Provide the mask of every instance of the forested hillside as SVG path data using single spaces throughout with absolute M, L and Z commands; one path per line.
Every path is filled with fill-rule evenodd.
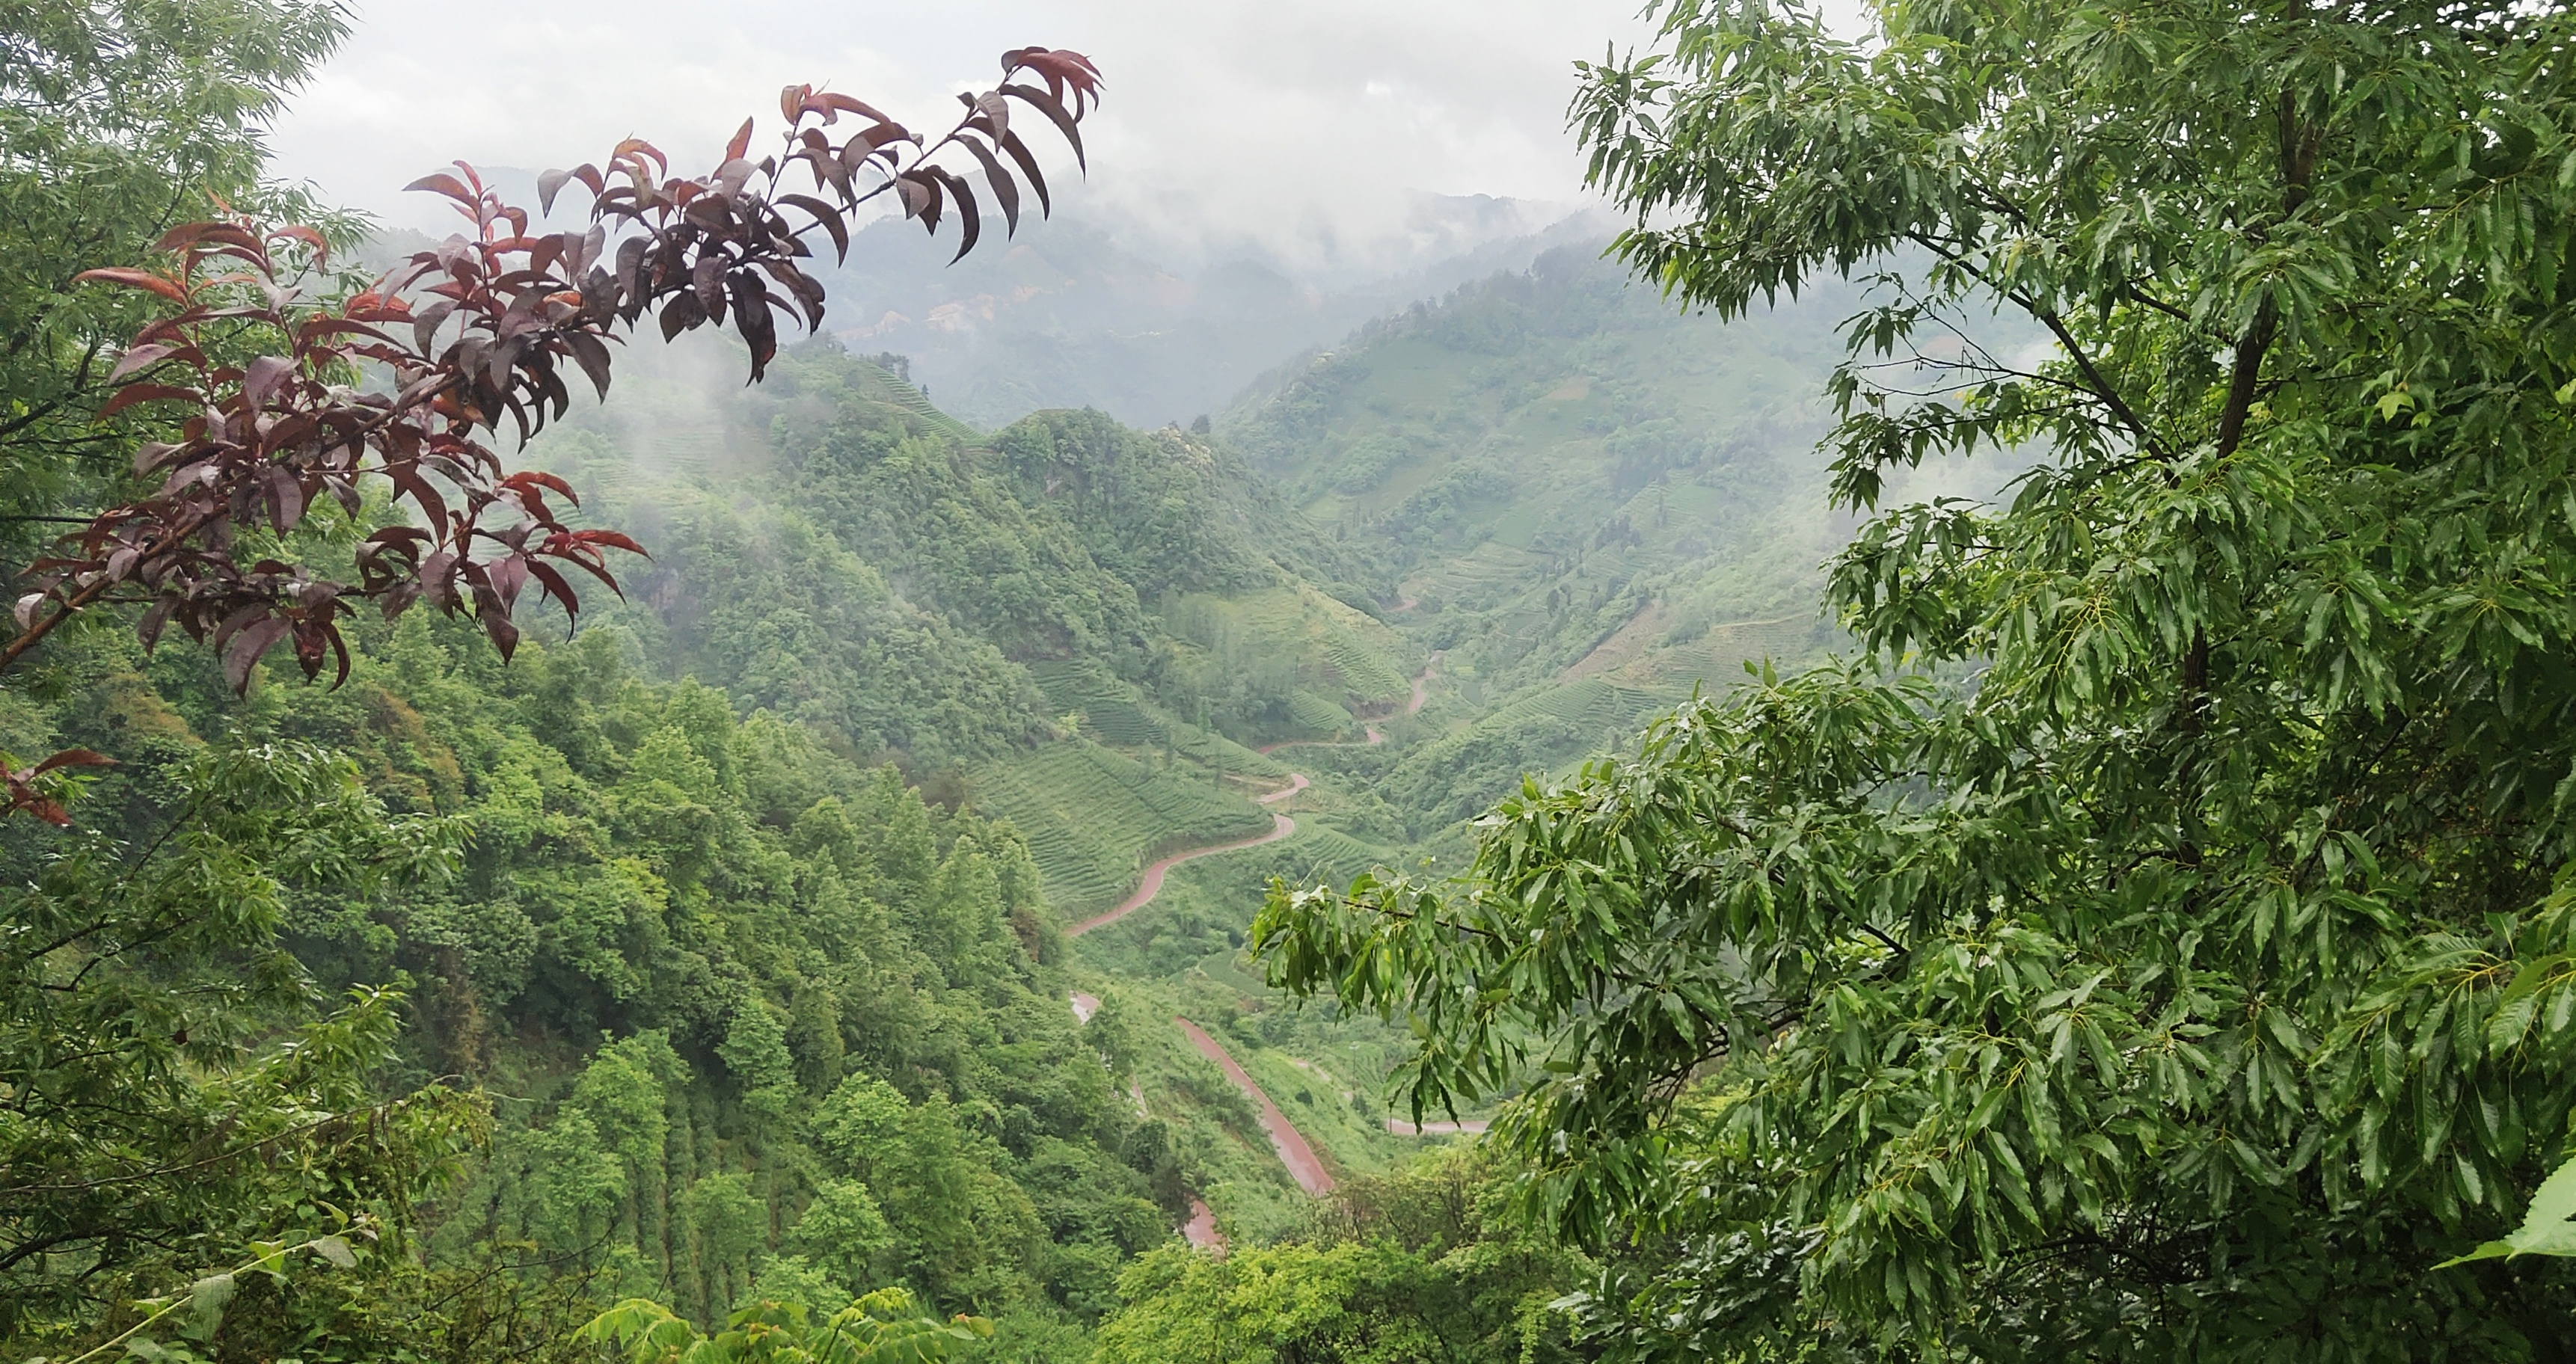
M 8 753 L 91 748 L 118 760 L 77 802 L 96 853 L 181 882 L 230 857 L 273 906 L 151 969 L 215 983 L 235 959 L 287 972 L 264 993 L 170 1020 L 179 1050 L 346 1034 L 326 1083 L 278 1115 L 398 1095 L 399 1141 L 333 1148 L 339 1199 L 286 1212 L 291 1185 L 233 1192 L 233 1221 L 133 1233 L 84 1276 L 19 1259 L 10 1329 L 33 1341 L 221 1255 L 230 1237 L 401 1230 L 353 1298 L 321 1282 L 248 1290 L 214 1339 L 232 1351 L 326 1337 L 357 1353 L 427 1328 L 466 1352 L 567 1350 L 567 1313 L 639 1295 L 707 1328 L 761 1295 L 818 1304 L 898 1283 L 927 1308 L 993 1318 L 989 1358 L 1078 1359 L 1123 1300 L 1184 1291 L 1101 1347 L 1136 1359 L 1206 1284 L 1161 1247 L 1196 1212 L 1241 1246 L 1242 1267 L 1340 1279 L 1357 1315 L 1273 1327 L 1403 1343 L 1465 1331 L 1492 1350 L 1559 1349 L 1564 1326 L 1539 1310 L 1571 1269 L 1499 1222 L 1495 1172 L 1473 1160 L 1402 1174 L 1438 1137 L 1400 1135 L 1384 1092 L 1400 1036 L 1371 1020 L 1282 1011 L 1241 955 L 1265 879 L 1350 878 L 1444 837 L 1522 774 L 1601 748 L 1679 693 L 1676 673 L 1601 681 L 1549 654 L 1647 591 L 1638 569 L 1732 556 L 1797 481 L 1781 438 L 1760 445 L 1744 508 L 1682 500 L 1635 545 L 1568 529 L 1639 491 L 1562 498 L 1606 432 L 1597 418 L 1509 447 L 1492 434 L 1527 415 L 1501 404 L 1414 446 L 1435 471 L 1513 452 L 1527 467 L 1470 509 L 1488 521 L 1555 500 L 1556 517 L 1505 531 L 1526 581 L 1417 601 L 1425 576 L 1501 542 L 1485 520 L 1440 531 L 1317 493 L 1291 437 L 1336 438 L 1342 427 L 1135 431 L 1096 411 L 1045 411 L 981 431 L 928 401 L 901 355 L 858 356 L 829 338 L 783 349 L 746 390 L 739 345 L 691 337 L 624 356 L 614 400 L 564 417 L 515 459 L 567 480 L 583 523 L 634 536 L 652 555 L 578 620 L 540 611 L 506 664 L 467 625 L 416 614 L 355 632 L 348 681 L 317 688 L 272 661 L 250 669 L 240 698 L 204 652 L 95 632 L 53 648 L 36 685 L 7 693 Z M 1478 335 L 1555 390 L 1568 351 L 1653 307 L 1561 256 L 1369 330 L 1328 376 L 1411 334 Z M 1318 1207 L 1273 1154 L 1268 1120 L 1169 1020 L 1200 1024 L 1286 1112 L 1344 1192 Z M 267 826 L 211 812 L 282 790 L 330 791 L 348 819 L 301 833 L 318 855 L 281 864 L 260 851 Z M 1258 835 L 1278 820 L 1277 842 L 1174 869 L 1145 909 L 1075 941 L 1067 928 L 1126 901 L 1156 858 Z M 9 832 L 20 874 L 73 896 L 109 893 L 56 862 L 57 836 L 23 821 Z M 1796 403 L 1765 369 L 1726 380 L 1746 413 Z M 1652 375 L 1627 390 L 1636 412 L 1695 401 Z M 1443 1260 L 1487 1242 L 1517 1247 L 1501 1262 Z
M 946 269 L 946 252 L 900 223 L 886 223 L 861 234 L 849 264 L 828 277 L 850 309 L 835 330 L 853 350 L 898 352 L 935 399 L 967 420 L 998 426 L 1042 407 L 1096 407 L 1137 426 L 1155 426 L 1217 411 L 1250 380 L 1298 350 L 1326 343 L 1381 314 L 1503 268 L 1518 269 L 1549 246 L 1604 230 L 1597 218 L 1558 221 L 1535 205 L 1495 199 L 1417 194 L 1391 238 L 1352 240 L 1323 260 L 1287 261 L 1251 245 L 1156 242 L 1155 228 L 1069 209 L 1046 233 Z
M 2056 1359 L 2365 1364 L 2569 1358 L 2576 1075 L 2576 497 L 2576 105 L 2564 11 L 1881 5 L 1859 42 L 1796 7 L 1685 0 L 1649 52 L 1579 66 L 1574 128 L 1628 229 L 1529 255 L 1497 200 L 1435 202 L 1405 264 L 1330 297 L 1245 268 L 1168 278 L 1102 233 L 1044 222 L 1103 88 L 1088 56 L 1019 47 L 946 133 L 909 131 L 853 95 L 792 85 L 695 179 L 648 142 L 527 181 L 534 214 L 462 164 L 419 183 L 463 212 L 457 238 L 397 240 L 267 181 L 263 123 L 344 37 L 349 14 L 313 0 L 113 0 L 0 18 L 0 558 L 19 587 L 0 661 L 0 1352 L 35 1363 L 1308 1364 L 2035 1364 Z M 1083 391 L 1140 409 L 1260 371 L 1229 407 L 1150 429 L 1029 395 Z M 1372 298 L 1455 282 L 1313 350 Z
M 1813 446 L 1828 420 L 1811 377 L 1830 367 L 1840 324 L 1861 305 L 1859 289 L 1832 284 L 1734 325 L 1690 312 L 1630 280 L 1593 245 L 1550 250 L 1529 269 L 1498 274 L 1368 325 L 1330 353 L 1279 369 L 1216 427 L 1340 544 L 1365 546 L 1379 572 L 1397 581 L 1397 621 L 1443 658 L 1465 724 L 1414 750 L 1375 779 L 1421 834 L 1485 810 L 1530 771 L 1561 770 L 1703 685 L 1734 686 L 1747 660 L 1800 666 L 1821 656 L 1837 636 L 1818 604 L 1820 566 L 1845 527 L 1825 509 Z

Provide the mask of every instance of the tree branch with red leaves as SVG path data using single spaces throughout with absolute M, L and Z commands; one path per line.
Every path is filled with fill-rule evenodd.
M 567 483 L 541 471 L 510 472 L 490 443 L 508 417 L 521 445 L 571 404 L 565 372 L 575 368 L 606 398 L 614 344 L 651 313 L 664 337 L 728 321 L 748 346 L 754 381 L 777 352 L 777 313 L 812 331 L 822 325 L 825 290 L 801 267 L 819 230 L 845 260 L 853 219 L 884 194 L 929 231 L 953 216 L 963 257 L 979 241 L 982 207 L 966 175 L 980 170 L 1010 232 L 1018 228 L 1023 180 L 1044 214 L 1052 203 L 1037 157 L 1012 127 L 1014 106 L 1043 116 L 1083 163 L 1079 123 L 1099 96 L 1098 70 L 1076 53 L 1029 48 L 1003 54 L 1000 86 L 961 98 L 967 113 L 933 142 L 850 96 L 799 85 L 783 90 L 781 150 L 752 162 L 748 119 L 706 177 L 672 177 L 666 154 L 638 139 L 621 142 L 605 161 L 539 177 L 541 213 L 573 182 L 592 195 L 586 228 L 542 235 L 463 163 L 411 186 L 452 197 L 472 228 L 414 256 L 370 289 L 337 300 L 307 296 L 329 253 L 319 232 L 236 217 L 179 227 L 161 240 L 167 268 L 92 270 L 81 277 L 151 292 L 178 309 L 140 332 L 120 358 L 105 416 L 138 404 L 169 404 L 180 413 L 176 440 L 143 445 L 132 462 L 159 490 L 98 514 L 29 569 L 0 665 L 6 670 L 71 617 L 102 603 L 136 603 L 147 649 L 172 622 L 214 649 L 236 691 L 271 647 L 287 643 L 307 678 L 350 670 L 341 624 L 364 598 L 391 619 L 419 600 L 476 619 L 506 659 L 521 633 L 515 614 L 528 587 L 577 615 L 574 569 L 617 591 L 608 553 L 644 551 L 617 531 L 573 528 L 555 508 L 576 501 Z M 371 479 L 388 489 L 393 518 L 358 541 L 351 581 L 297 560 L 289 538 L 323 498 L 364 519 Z M 25 779 L 82 758 L 61 755 L 11 783 L 9 810 L 39 809 Z

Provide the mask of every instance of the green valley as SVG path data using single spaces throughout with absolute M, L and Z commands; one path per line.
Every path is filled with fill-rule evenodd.
M 329 0 L 84 0 L 0 14 L 0 559 L 16 586 L 0 660 L 0 1364 L 2043 1364 L 2554 1364 L 2576 1326 L 2576 270 L 2576 20 L 2565 6 L 1802 5 L 1678 0 L 1561 75 L 1589 207 L 1447 192 L 1555 146 L 1511 118 L 1560 10 L 1071 7 L 1052 18 L 1190 67 L 1014 46 L 990 89 L 918 57 L 990 18 L 945 11 L 755 15 L 667 0 L 525 17 Z M 829 86 L 543 172 L 455 163 L 414 183 L 462 224 L 445 239 L 329 208 L 269 140 L 299 98 L 306 141 L 399 145 L 437 82 L 465 140 L 684 111 L 787 43 L 936 99 L 920 128 Z

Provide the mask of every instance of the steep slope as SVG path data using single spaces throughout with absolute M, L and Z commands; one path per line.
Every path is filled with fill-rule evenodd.
M 737 391 L 718 366 L 663 352 L 643 400 L 586 415 L 546 439 L 540 453 L 595 492 L 595 514 L 642 535 L 657 555 L 610 617 L 629 627 L 658 667 L 726 688 L 738 705 L 796 717 L 855 755 L 882 755 L 1021 827 L 1057 910 L 1068 915 L 1116 903 L 1153 859 L 1177 848 L 1255 835 L 1271 826 L 1242 781 L 1279 771 L 1252 747 L 1287 738 L 1332 736 L 1403 703 L 1418 651 L 1367 609 L 1393 586 L 1361 557 L 1333 543 L 1224 447 L 1174 428 L 1140 433 L 1094 411 L 1042 412 L 986 436 L 944 415 L 897 374 L 823 341 L 783 355 L 762 387 Z M 675 447 L 711 452 L 686 463 L 661 454 Z
M 1732 326 L 1675 314 L 1584 252 L 1560 252 L 1367 328 L 1336 352 L 1285 368 L 1210 433 L 1132 430 L 1098 411 L 1042 411 L 988 433 L 950 417 L 907 380 L 901 356 L 860 357 L 826 340 L 783 355 L 760 389 L 665 353 L 643 398 L 549 436 L 546 452 L 656 548 L 624 620 L 655 667 L 725 685 L 737 706 L 792 716 L 846 752 L 898 762 L 930 795 L 980 811 L 1024 841 L 1054 926 L 1102 920 L 1068 945 L 1081 989 L 1208 1025 L 1333 1169 L 1364 1170 L 1402 1159 L 1404 1144 L 1356 1086 L 1335 1104 L 1299 1077 L 1320 1066 L 1371 1080 L 1391 1046 L 1353 1019 L 1283 1023 L 1240 956 L 1244 927 L 1268 877 L 1331 880 L 1458 850 L 1464 823 L 1521 782 L 1613 746 L 1697 685 L 1727 685 L 1748 658 L 1804 663 L 1834 638 L 1814 610 L 1817 568 L 1839 533 L 1817 505 L 1815 390 L 1852 297 L 1815 298 Z M 1136 1102 L 1175 1119 L 1185 1170 L 1231 1233 L 1289 1225 L 1300 1194 L 1230 1080 L 1158 1022 Z M 1164 872 L 1148 905 L 1118 916 L 1149 867 Z
M 1445 697 L 1394 752 L 1345 757 L 1352 776 L 1399 810 L 1416 839 L 1480 812 L 1531 772 L 1550 772 L 1613 743 L 1696 687 L 1732 685 L 1750 659 L 1799 666 L 1820 656 L 1836 636 L 1816 610 L 1818 571 L 1842 529 L 1822 508 L 1822 471 L 1809 453 L 1826 422 L 1819 383 L 1839 352 L 1835 324 L 1857 308 L 1857 290 L 1827 290 L 1732 323 L 1681 313 L 1588 249 L 1566 248 L 1363 328 L 1336 350 L 1276 371 L 1215 427 L 1335 540 L 1399 583 L 1391 619 L 1420 645 L 1447 654 Z
M 1585 249 L 1550 251 L 1527 272 L 1501 274 L 1361 331 L 1340 349 L 1281 375 L 1218 425 L 1316 521 L 1381 555 L 1425 637 L 1457 650 L 1461 667 L 1506 684 L 1603 675 L 1630 686 L 1684 685 L 1747 656 L 1746 645 L 1802 653 L 1811 643 L 1800 627 L 1747 639 L 1731 625 L 1811 616 L 1813 569 L 1833 543 L 1809 452 L 1823 424 L 1816 383 L 1838 350 L 1833 324 L 1855 306 L 1848 291 L 1814 295 L 1737 324 L 1682 314 Z

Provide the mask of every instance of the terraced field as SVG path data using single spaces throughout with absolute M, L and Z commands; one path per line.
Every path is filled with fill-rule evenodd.
M 1370 868 L 1402 860 L 1394 850 L 1358 839 L 1322 824 L 1311 821 L 1300 829 L 1300 837 L 1284 842 L 1273 856 L 1272 862 L 1283 869 L 1278 873 L 1300 883 L 1319 880 L 1343 885 Z
M 1357 721 L 1348 709 L 1312 691 L 1301 689 L 1291 698 L 1290 711 L 1292 719 L 1299 732 L 1330 735 L 1349 730 Z
M 1406 675 L 1387 654 L 1367 640 L 1356 630 L 1331 632 L 1324 641 L 1325 654 L 1342 685 L 1352 695 L 1365 698 L 1401 700 L 1409 685 Z
M 1270 815 L 1248 799 L 1185 769 L 1163 771 L 1084 740 L 1054 743 L 1032 754 L 979 768 L 971 777 L 982 808 L 1012 822 L 1028 840 L 1051 904 L 1067 916 L 1117 903 L 1134 883 L 1142 867 L 1166 850 L 1255 836 L 1272 827 Z
M 718 421 L 709 419 L 693 421 L 675 420 L 656 423 L 645 436 L 631 441 L 628 449 L 636 467 L 654 478 L 692 478 L 704 476 L 724 458 L 729 448 L 727 433 Z
M 1499 596 L 1518 592 L 1547 561 L 1546 557 L 1490 539 L 1464 555 L 1440 559 L 1402 586 L 1407 596 L 1436 599 L 1472 606 L 1484 605 Z
M 1133 689 L 1096 664 L 1085 660 L 1035 662 L 1026 666 L 1057 714 L 1079 714 L 1086 732 L 1108 744 L 1132 747 L 1160 747 L 1166 742 L 1170 728 L 1144 712 Z
M 1289 769 L 1259 753 L 1211 731 L 1155 717 L 1145 709 L 1136 690 L 1095 663 L 1085 660 L 1036 662 L 1026 666 L 1056 715 L 1079 715 L 1085 735 L 1109 746 L 1152 750 L 1166 747 L 1198 764 L 1229 773 L 1269 778 L 1284 777 Z
M 922 420 L 934 430 L 970 445 L 981 443 L 983 434 L 937 408 L 916 386 L 877 365 L 862 361 L 860 367 L 867 381 L 862 391 L 866 397 L 898 408 Z
M 1536 719 L 1556 719 L 1586 730 L 1602 730 L 1626 726 L 1646 711 L 1672 704 L 1675 698 L 1663 690 L 1619 685 L 1596 678 L 1587 678 L 1546 689 L 1512 702 L 1478 721 L 1475 728 L 1514 726 Z
M 1412 670 L 1410 645 L 1390 626 L 1317 590 L 1302 586 L 1278 588 L 1231 597 L 1192 596 L 1177 602 L 1168 617 L 1179 632 L 1222 656 L 1297 658 L 1315 665 L 1308 684 L 1321 693 L 1342 692 L 1350 702 L 1368 706 L 1402 702 Z
M 1812 664 L 1842 636 L 1814 610 L 1804 610 L 1767 619 L 1737 621 L 1708 627 L 1698 637 L 1677 641 L 1669 638 L 1672 620 L 1659 604 L 1651 604 L 1560 676 L 1569 681 L 1590 678 L 1652 690 L 1686 690 L 1697 682 L 1715 692 L 1742 682 L 1744 662 L 1768 660 L 1786 669 Z

